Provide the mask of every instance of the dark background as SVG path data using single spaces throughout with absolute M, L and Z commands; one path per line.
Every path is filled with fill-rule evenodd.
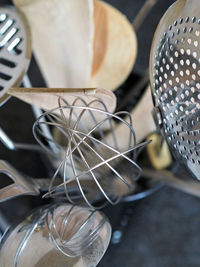
M 99 265 L 99 267 L 160 267 L 191 267 L 200 266 L 200 201 L 199 199 L 167 187 L 162 188 L 147 198 L 127 204 L 120 204 L 115 207 L 110 207 L 105 211 L 112 222 L 114 230 L 118 228 L 121 218 L 125 209 L 128 214 L 129 222 L 124 228 L 124 234 L 120 243 L 116 245 L 111 244 Z M 16 99 L 12 98 L 0 109 L 0 119 L 1 127 L 17 142 L 34 142 L 32 135 L 32 126 L 34 119 L 30 107 Z M 133 71 L 136 74 L 142 75 L 148 67 L 149 55 L 153 34 L 160 19 L 165 11 L 174 1 L 170 0 L 158 0 L 158 2 L 152 10 L 138 31 L 138 44 L 139 50 L 136 64 Z M 41 157 L 36 153 L 20 151 L 9 151 L 0 143 L 0 158 L 8 161 L 20 171 L 33 177 L 44 177 L 48 175 L 47 169 Z M 26 211 L 40 204 L 40 199 L 27 197 L 0 205 L 0 211 L 10 223 L 17 219 Z M 109 0 L 108 2 L 120 10 L 132 21 L 145 0 Z M 40 78 L 33 64 L 32 63 L 29 73 L 34 86 L 40 86 Z M 6 1 L 0 0 L 0 4 L 6 3 Z

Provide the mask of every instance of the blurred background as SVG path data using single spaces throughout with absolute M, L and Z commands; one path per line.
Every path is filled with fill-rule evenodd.
M 200 235 L 199 231 L 200 225 L 200 200 L 196 198 L 171 188 L 164 186 L 147 197 L 133 202 L 125 203 L 121 203 L 114 207 L 108 207 L 104 210 L 112 224 L 114 235 L 111 243 L 104 257 L 98 266 L 101 267 L 108 267 L 112 266 L 119 267 L 162 267 L 183 266 L 191 267 L 200 266 Z M 34 142 L 32 135 L 32 126 L 34 119 L 31 109 L 27 104 L 23 103 L 16 99 L 12 98 L 1 108 L 0 117 L 1 126 L 12 139 L 17 142 Z M 174 1 L 170 0 L 158 0 L 156 4 L 137 31 L 138 43 L 138 53 L 137 60 L 131 75 L 138 78 L 143 76 L 148 67 L 151 44 L 154 32 L 159 21 L 166 10 Z M 43 158 L 36 153 L 23 151 L 8 151 L 0 142 L 0 158 L 8 161 L 21 172 L 32 177 L 47 177 L 49 172 Z M 34 197 L 26 197 L 3 204 L 0 204 L 0 211 L 4 216 L 7 223 L 12 223 L 32 208 L 41 204 L 41 199 Z M 125 14 L 130 21 L 133 21 L 145 0 L 105 0 Z M 43 85 L 43 81 L 33 59 L 29 72 L 34 87 Z M 9 1 L 0 0 L 0 4 L 5 4 Z

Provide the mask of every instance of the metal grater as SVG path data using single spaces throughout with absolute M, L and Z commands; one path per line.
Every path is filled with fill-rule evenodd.
M 155 107 L 155 112 L 162 125 L 164 134 L 176 158 L 187 166 L 196 178 L 200 179 L 200 0 L 179 0 L 172 5 L 167 11 L 163 17 L 156 31 L 151 51 L 150 64 L 150 73 L 151 83 Z
M 7 89 L 14 86 L 19 86 L 23 77 L 26 72 L 28 68 L 31 56 L 31 41 L 29 29 L 27 22 L 24 17 L 22 13 L 14 8 L 0 8 L 0 107 L 8 98 Z

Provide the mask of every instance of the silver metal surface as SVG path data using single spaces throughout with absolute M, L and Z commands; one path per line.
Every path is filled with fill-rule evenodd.
M 0 8 L 0 107 L 4 104 L 9 97 L 7 94 L 7 90 L 12 87 L 20 85 L 23 78 L 28 69 L 30 61 L 31 55 L 31 41 L 30 30 L 27 21 L 24 16 L 20 11 L 13 7 L 9 6 L 9 7 Z M 7 134 L 0 127 L 0 140 L 7 148 L 11 150 L 24 149 L 28 150 L 41 151 L 37 146 L 26 144 L 18 144 L 11 140 Z
M 93 203 L 97 200 L 96 197 L 101 195 L 100 199 L 115 205 L 123 196 L 132 193 L 135 187 L 135 183 L 140 176 L 142 171 L 136 162 L 137 150 L 148 143 L 142 143 L 136 146 L 135 134 L 132 125 L 131 117 L 128 112 L 120 112 L 113 114 L 106 111 L 106 107 L 102 101 L 98 100 L 87 103 L 82 98 L 77 98 L 71 106 L 62 98 L 58 98 L 58 108 L 44 113 L 35 123 L 33 127 L 33 132 L 34 136 L 40 145 L 58 161 L 57 166 L 58 166 L 51 183 L 49 187 L 49 191 L 46 196 L 58 197 L 56 190 L 61 189 L 65 190 L 65 196 L 70 202 L 74 202 L 68 193 L 71 183 L 75 183 L 87 205 L 93 208 Z M 118 145 L 118 138 L 124 138 L 115 136 L 114 126 L 117 121 L 123 123 L 127 128 L 129 132 L 129 136 L 127 139 L 127 145 L 124 151 L 119 150 Z M 56 135 L 51 140 L 41 129 L 41 124 L 47 124 Z M 93 191 L 92 199 L 88 199 L 87 192 L 88 188 L 84 186 L 85 180 L 91 180 L 90 187 Z M 113 137 L 112 144 L 106 142 L 105 133 L 107 131 L 111 132 Z M 54 185 L 60 173 L 63 180 L 58 187 Z M 57 148 L 58 152 L 56 155 L 49 145 L 49 143 L 53 143 Z M 93 108 L 97 102 L 102 105 L 102 109 Z M 121 115 L 126 116 L 126 120 L 122 119 Z M 87 119 L 87 126 L 85 122 Z
M 13 183 L 7 186 L 0 189 L 0 203 L 13 198 L 24 195 L 37 195 L 40 193 L 39 188 L 36 183 L 32 182 L 32 180 L 30 179 L 26 179 L 18 172 L 8 163 L 2 160 L 0 160 L 0 174 L 2 173 L 8 176 L 13 182 Z
M 151 51 L 150 62 L 150 76 L 153 95 L 155 107 L 154 114 L 157 114 L 157 120 L 162 128 L 167 141 L 173 153 L 178 160 L 186 165 L 194 176 L 200 180 L 200 0 L 177 0 L 166 12 L 161 20 L 155 33 Z
M 51 178 L 40 178 L 35 179 L 30 177 L 26 177 L 21 174 L 12 166 L 6 161 L 0 160 L 0 179 L 4 179 L 9 177 L 13 182 L 9 185 L 0 188 L 0 203 L 1 203 L 14 198 L 26 195 L 31 195 L 35 196 L 43 193 L 43 194 L 47 192 L 50 184 L 51 184 Z M 69 195 L 73 201 L 74 200 L 81 202 L 82 195 L 80 194 L 76 184 L 75 185 L 72 181 L 69 186 Z M 87 191 L 86 195 L 89 197 L 92 196 L 94 197 L 95 192 L 93 192 L 93 186 L 87 178 L 83 183 L 83 187 L 87 187 Z M 55 187 L 61 184 L 61 179 L 58 178 L 54 183 Z M 56 194 L 59 195 L 63 195 L 63 192 L 60 188 Z M 95 199 L 100 199 L 96 194 Z M 0 182 L 3 184 L 5 180 L 1 180 Z M 2 173 L 6 176 L 1 176 Z
M 29 28 L 24 16 L 22 13 L 13 7 L 2 8 L 1 6 L 0 11 L 0 106 L 3 105 L 8 98 L 7 91 L 10 87 L 19 86 L 23 77 L 27 70 L 30 62 L 31 54 L 31 40 Z
M 36 210 L 22 222 L 4 237 L 0 251 L 0 266 L 20 266 L 24 267 L 27 266 L 31 267 L 40 266 L 84 266 L 91 267 L 96 266 L 104 254 L 110 241 L 111 235 L 111 226 L 107 219 L 101 212 L 78 206 L 73 206 L 69 204 L 59 203 L 61 204 L 53 204 L 40 208 Z

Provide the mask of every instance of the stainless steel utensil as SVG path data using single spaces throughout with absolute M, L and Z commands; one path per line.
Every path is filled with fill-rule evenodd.
M 161 130 L 177 160 L 181 163 L 185 164 L 194 176 L 200 180 L 200 159 L 199 155 L 200 135 L 200 92 L 199 51 L 200 33 L 199 8 L 200 2 L 197 0 L 178 0 L 168 10 L 161 20 L 153 40 L 150 59 L 150 76 L 153 95 L 153 100 L 155 107 L 153 113 L 157 125 Z M 134 112 L 132 112 L 133 126 L 135 122 L 137 130 L 135 135 L 145 138 L 149 133 L 155 129 L 150 112 L 153 108 L 153 106 L 150 95 L 148 90 Z M 116 135 L 124 135 L 124 138 L 119 145 L 123 146 L 123 140 L 128 136 L 123 125 L 116 127 L 115 131 Z M 110 142 L 110 134 L 107 138 Z
M 150 62 L 150 77 L 155 107 L 154 110 L 154 115 L 167 140 L 172 152 L 179 161 L 184 163 L 196 178 L 200 180 L 200 60 L 199 62 L 200 54 L 200 0 L 178 0 L 169 8 L 162 18 L 155 33 L 151 51 Z
M 58 197 L 54 190 L 63 189 L 68 200 L 73 203 L 73 201 L 68 194 L 68 188 L 72 182 L 76 182 L 81 194 L 88 206 L 93 207 L 95 193 L 91 201 L 84 192 L 84 184 L 85 179 L 91 180 L 93 185 L 93 191 L 99 196 L 100 193 L 102 199 L 114 204 L 118 202 L 122 196 L 131 193 L 135 187 L 135 182 L 140 176 L 142 171 L 136 162 L 137 151 L 147 143 L 142 143 L 136 146 L 135 141 L 135 134 L 132 125 L 131 117 L 124 121 L 119 115 L 128 115 L 128 112 L 120 112 L 113 114 L 108 112 L 103 102 L 97 99 L 98 105 L 102 104 L 102 109 L 94 109 L 94 101 L 87 103 L 82 99 L 78 98 L 74 101 L 73 105 L 69 105 L 65 100 L 59 97 L 58 102 L 60 107 L 44 113 L 35 123 L 33 127 L 33 132 L 34 136 L 40 145 L 49 153 L 54 157 L 57 156 L 57 169 L 53 177 L 49 187 L 49 191 L 46 196 Z M 115 132 L 113 126 L 115 121 L 122 122 L 129 133 L 126 142 L 126 148 L 120 150 L 118 146 L 118 137 L 115 136 Z M 40 129 L 41 124 L 47 124 L 53 132 L 57 131 L 57 137 L 55 134 L 53 139 L 49 139 Z M 112 145 L 106 142 L 104 130 L 112 131 Z M 58 187 L 53 184 L 57 179 L 59 172 L 61 172 L 63 180 Z M 51 149 L 48 143 L 54 143 L 59 153 L 55 154 Z M 90 122 L 89 126 L 86 126 L 85 121 L 86 117 Z M 82 103 L 79 107 L 76 102 Z M 96 119 L 98 116 L 98 122 Z
M 48 192 L 49 186 L 51 183 L 51 178 L 39 178 L 35 179 L 30 177 L 26 177 L 21 174 L 12 166 L 6 161 L 0 160 L 0 179 L 10 178 L 14 182 L 7 186 L 1 187 L 0 192 L 0 203 L 4 202 L 11 199 L 25 195 L 29 195 L 36 196 Z M 96 194 L 96 192 L 93 192 L 94 187 L 87 178 L 85 179 L 82 184 L 85 189 L 84 191 L 87 197 L 95 201 L 100 200 L 100 195 Z M 71 199 L 75 200 L 80 203 L 81 203 L 82 196 L 77 188 L 77 184 L 72 181 L 69 186 L 68 190 L 69 196 L 70 194 Z M 65 193 L 61 188 L 54 193 L 60 198 L 66 198 Z M 54 185 L 58 185 L 62 182 L 61 178 L 57 177 L 56 181 L 54 181 Z M 2 173 L 5 176 L 1 176 Z M 1 182 L 4 183 L 3 179 Z
M 0 106 L 2 106 L 9 97 L 7 93 L 8 88 L 15 86 L 19 86 L 23 77 L 27 70 L 30 62 L 31 54 L 31 42 L 30 31 L 26 20 L 23 14 L 18 10 L 14 8 L 8 7 L 1 7 L 0 10 Z
M 15 87 L 20 85 L 23 78 L 23 82 L 26 87 L 31 87 L 30 81 L 27 75 L 25 75 L 29 65 L 31 56 L 31 38 L 30 29 L 27 21 L 24 15 L 17 9 L 13 7 L 9 6 L 9 7 L 0 8 L 0 106 L 4 104 L 6 100 L 10 97 L 7 93 L 8 89 Z M 8 149 L 13 150 L 23 149 L 24 150 L 32 150 L 41 152 L 41 149 L 36 145 L 16 143 L 10 139 L 8 135 L 0 127 L 0 140 Z M 33 112 L 36 116 L 43 114 L 39 108 L 32 106 Z M 47 136 L 49 132 L 47 127 L 43 126 L 43 129 Z
M 73 206 L 69 204 L 62 203 L 58 204 L 53 204 L 37 209 L 21 223 L 11 230 L 4 236 L 0 252 L 0 262 L 1 266 L 12 267 L 10 266 L 21 267 L 29 266 L 32 267 L 40 267 L 55 266 L 64 267 L 68 266 L 73 267 L 88 267 L 96 266 L 107 249 L 111 235 L 111 228 L 110 224 L 106 218 L 102 213 L 78 206 Z

